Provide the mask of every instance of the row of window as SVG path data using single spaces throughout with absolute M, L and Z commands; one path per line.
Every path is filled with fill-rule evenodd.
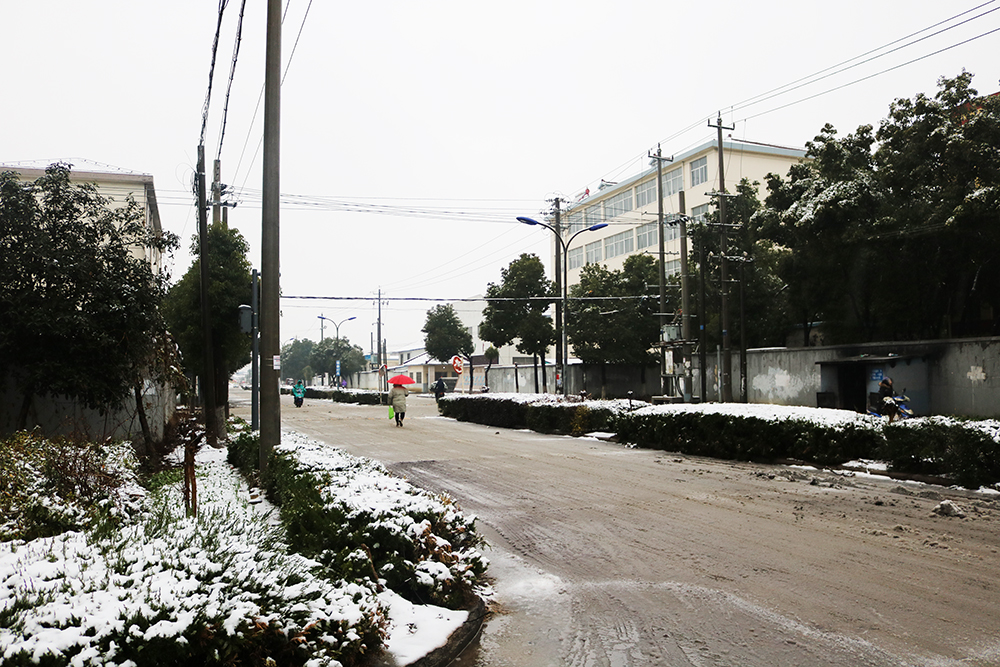
M 570 249 L 567 254 L 567 270 L 577 269 L 585 264 L 596 263 L 650 247 L 657 247 L 659 242 L 658 233 L 658 222 L 652 222 L 605 238 L 585 245 Z M 665 242 L 679 238 L 679 226 L 671 225 L 665 227 Z M 679 271 L 679 267 L 674 271 L 668 270 L 673 263 L 667 263 L 668 272 L 673 273 Z
M 633 210 L 633 200 L 636 208 L 641 208 L 655 202 L 657 194 L 657 185 L 655 177 L 606 199 L 569 214 L 564 228 L 566 236 L 570 236 L 588 227 L 622 215 Z M 662 188 L 664 197 L 668 197 L 684 189 L 684 180 L 683 167 L 678 167 L 662 175 Z M 689 162 L 691 188 L 708 181 L 708 163 L 707 156 Z

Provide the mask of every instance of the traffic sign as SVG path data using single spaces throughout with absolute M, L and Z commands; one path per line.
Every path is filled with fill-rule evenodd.
M 461 375 L 464 368 L 464 364 L 462 358 L 457 355 L 452 358 L 451 363 L 454 370 L 456 374 Z

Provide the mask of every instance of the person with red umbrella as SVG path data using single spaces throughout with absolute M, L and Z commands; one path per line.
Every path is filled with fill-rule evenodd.
M 415 381 L 407 375 L 397 375 L 387 381 L 392 387 L 389 392 L 390 405 L 392 406 L 397 427 L 402 427 L 406 409 L 406 402 L 409 391 L 405 385 L 414 383 Z

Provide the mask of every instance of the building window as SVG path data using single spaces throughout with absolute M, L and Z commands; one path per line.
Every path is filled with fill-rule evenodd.
M 415 380 L 417 384 L 423 383 L 422 382 L 422 371 L 418 371 L 414 374 L 415 376 Z
M 701 222 L 705 222 L 707 214 L 709 213 L 710 208 L 711 204 L 706 204 L 692 208 L 691 217 L 695 220 Z
M 636 200 L 636 207 L 641 208 L 656 201 L 657 191 L 655 178 L 638 185 L 635 192 Z
M 648 223 L 636 228 L 636 245 L 637 249 L 641 250 L 648 247 L 658 245 L 658 222 Z
M 670 276 L 679 274 L 681 271 L 681 264 L 680 260 L 672 260 L 664 262 L 664 271 L 666 275 Z
M 600 202 L 584 209 L 584 222 L 586 227 L 603 222 L 602 205 Z
M 604 216 L 607 221 L 630 211 L 633 209 L 632 202 L 632 192 L 630 188 L 620 193 L 609 198 L 604 201 Z
M 583 214 L 580 210 L 567 215 L 566 222 L 563 226 L 565 236 L 570 236 L 575 233 L 584 229 Z
M 569 250 L 567 254 L 567 270 L 571 270 L 579 268 L 584 264 L 584 248 L 581 246 Z
M 609 237 L 604 239 L 604 255 L 605 259 L 609 259 L 618 256 L 630 253 L 634 250 L 634 242 L 633 231 L 631 229 Z
M 707 164 L 707 156 L 690 162 L 691 180 L 692 188 L 708 181 Z
M 663 175 L 663 196 L 667 197 L 677 193 L 684 189 L 683 168 L 679 167 Z M 692 184 L 696 185 L 697 183 Z
M 585 260 L 587 264 L 600 262 L 602 259 L 602 242 L 599 241 L 585 245 Z

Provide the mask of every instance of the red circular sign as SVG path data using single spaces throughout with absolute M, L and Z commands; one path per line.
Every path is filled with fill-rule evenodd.
M 461 375 L 464 368 L 464 364 L 462 358 L 457 355 L 452 358 L 451 363 L 454 370 L 457 374 Z

